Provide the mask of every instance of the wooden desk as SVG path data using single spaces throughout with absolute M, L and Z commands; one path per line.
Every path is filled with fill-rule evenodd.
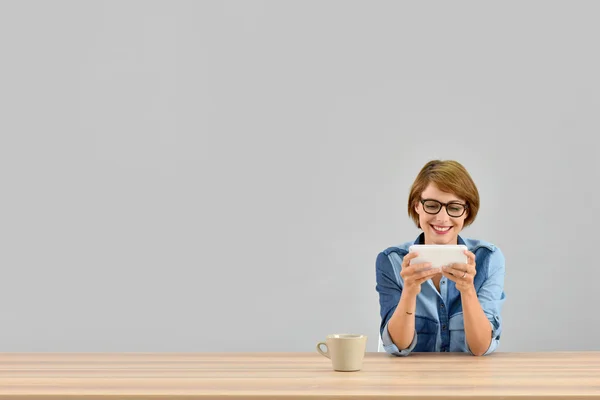
M 600 352 L 512 353 L 497 353 L 484 357 L 447 353 L 430 354 L 416 353 L 404 358 L 393 357 L 383 353 L 367 353 L 362 372 L 336 372 L 331 369 L 330 361 L 316 353 L 129 353 L 121 354 L 99 353 L 0 353 L 0 399 L 22 400 L 45 399 L 154 399 L 245 398 L 298 399 L 353 398 L 408 398 L 431 399 L 518 398 L 531 400 L 537 398 L 600 398 Z

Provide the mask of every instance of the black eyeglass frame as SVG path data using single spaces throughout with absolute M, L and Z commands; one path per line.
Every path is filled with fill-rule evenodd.
M 443 203 L 437 200 L 433 199 L 421 199 L 420 202 L 423 206 L 423 209 L 427 214 L 434 215 L 438 214 L 441 211 L 442 207 L 445 207 L 447 213 L 450 217 L 457 218 L 461 217 L 466 212 L 468 208 L 468 204 L 464 204 L 460 202 L 456 201 L 452 201 L 448 203 Z M 452 215 L 449 211 L 447 207 L 451 205 L 459 205 L 463 207 L 463 212 L 459 215 Z M 425 206 L 425 202 L 435 202 L 440 206 L 436 212 L 431 212 L 427 211 Z

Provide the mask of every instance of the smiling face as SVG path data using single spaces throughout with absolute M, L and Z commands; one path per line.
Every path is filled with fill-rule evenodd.
M 418 202 L 415 209 L 419 217 L 419 224 L 424 233 L 425 239 L 425 244 L 457 244 L 458 239 L 458 235 L 464 226 L 464 222 L 468 214 L 468 210 L 458 217 L 451 217 L 443 205 L 437 214 L 430 214 L 436 212 L 438 207 Z M 423 200 L 427 199 L 436 200 L 441 203 L 449 203 L 448 208 L 451 214 L 458 215 L 462 211 L 461 206 L 465 206 L 465 201 L 451 193 L 440 191 L 435 184 L 430 183 L 422 193 L 420 198 Z

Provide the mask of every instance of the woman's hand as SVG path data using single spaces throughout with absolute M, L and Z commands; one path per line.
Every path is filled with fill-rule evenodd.
M 474 291 L 474 278 L 476 274 L 476 267 L 475 256 L 472 252 L 465 250 L 465 256 L 466 254 L 469 261 L 465 264 L 456 263 L 449 266 L 444 266 L 442 269 L 443 276 L 455 282 L 457 288 L 461 293 L 472 290 Z
M 416 297 L 421 291 L 421 284 L 427 280 L 442 272 L 440 268 L 432 268 L 430 263 L 423 263 L 410 265 L 410 260 L 418 256 L 418 254 L 413 252 L 408 254 L 403 258 L 402 267 L 400 274 L 404 282 L 403 292 Z

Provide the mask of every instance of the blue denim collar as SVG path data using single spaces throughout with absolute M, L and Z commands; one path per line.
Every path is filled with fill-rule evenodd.
M 420 245 L 425 244 L 424 239 L 424 232 L 420 234 L 414 242 L 414 244 L 418 244 Z M 460 235 L 458 235 L 458 240 L 457 240 L 459 245 L 466 245 L 465 241 L 464 241 Z

